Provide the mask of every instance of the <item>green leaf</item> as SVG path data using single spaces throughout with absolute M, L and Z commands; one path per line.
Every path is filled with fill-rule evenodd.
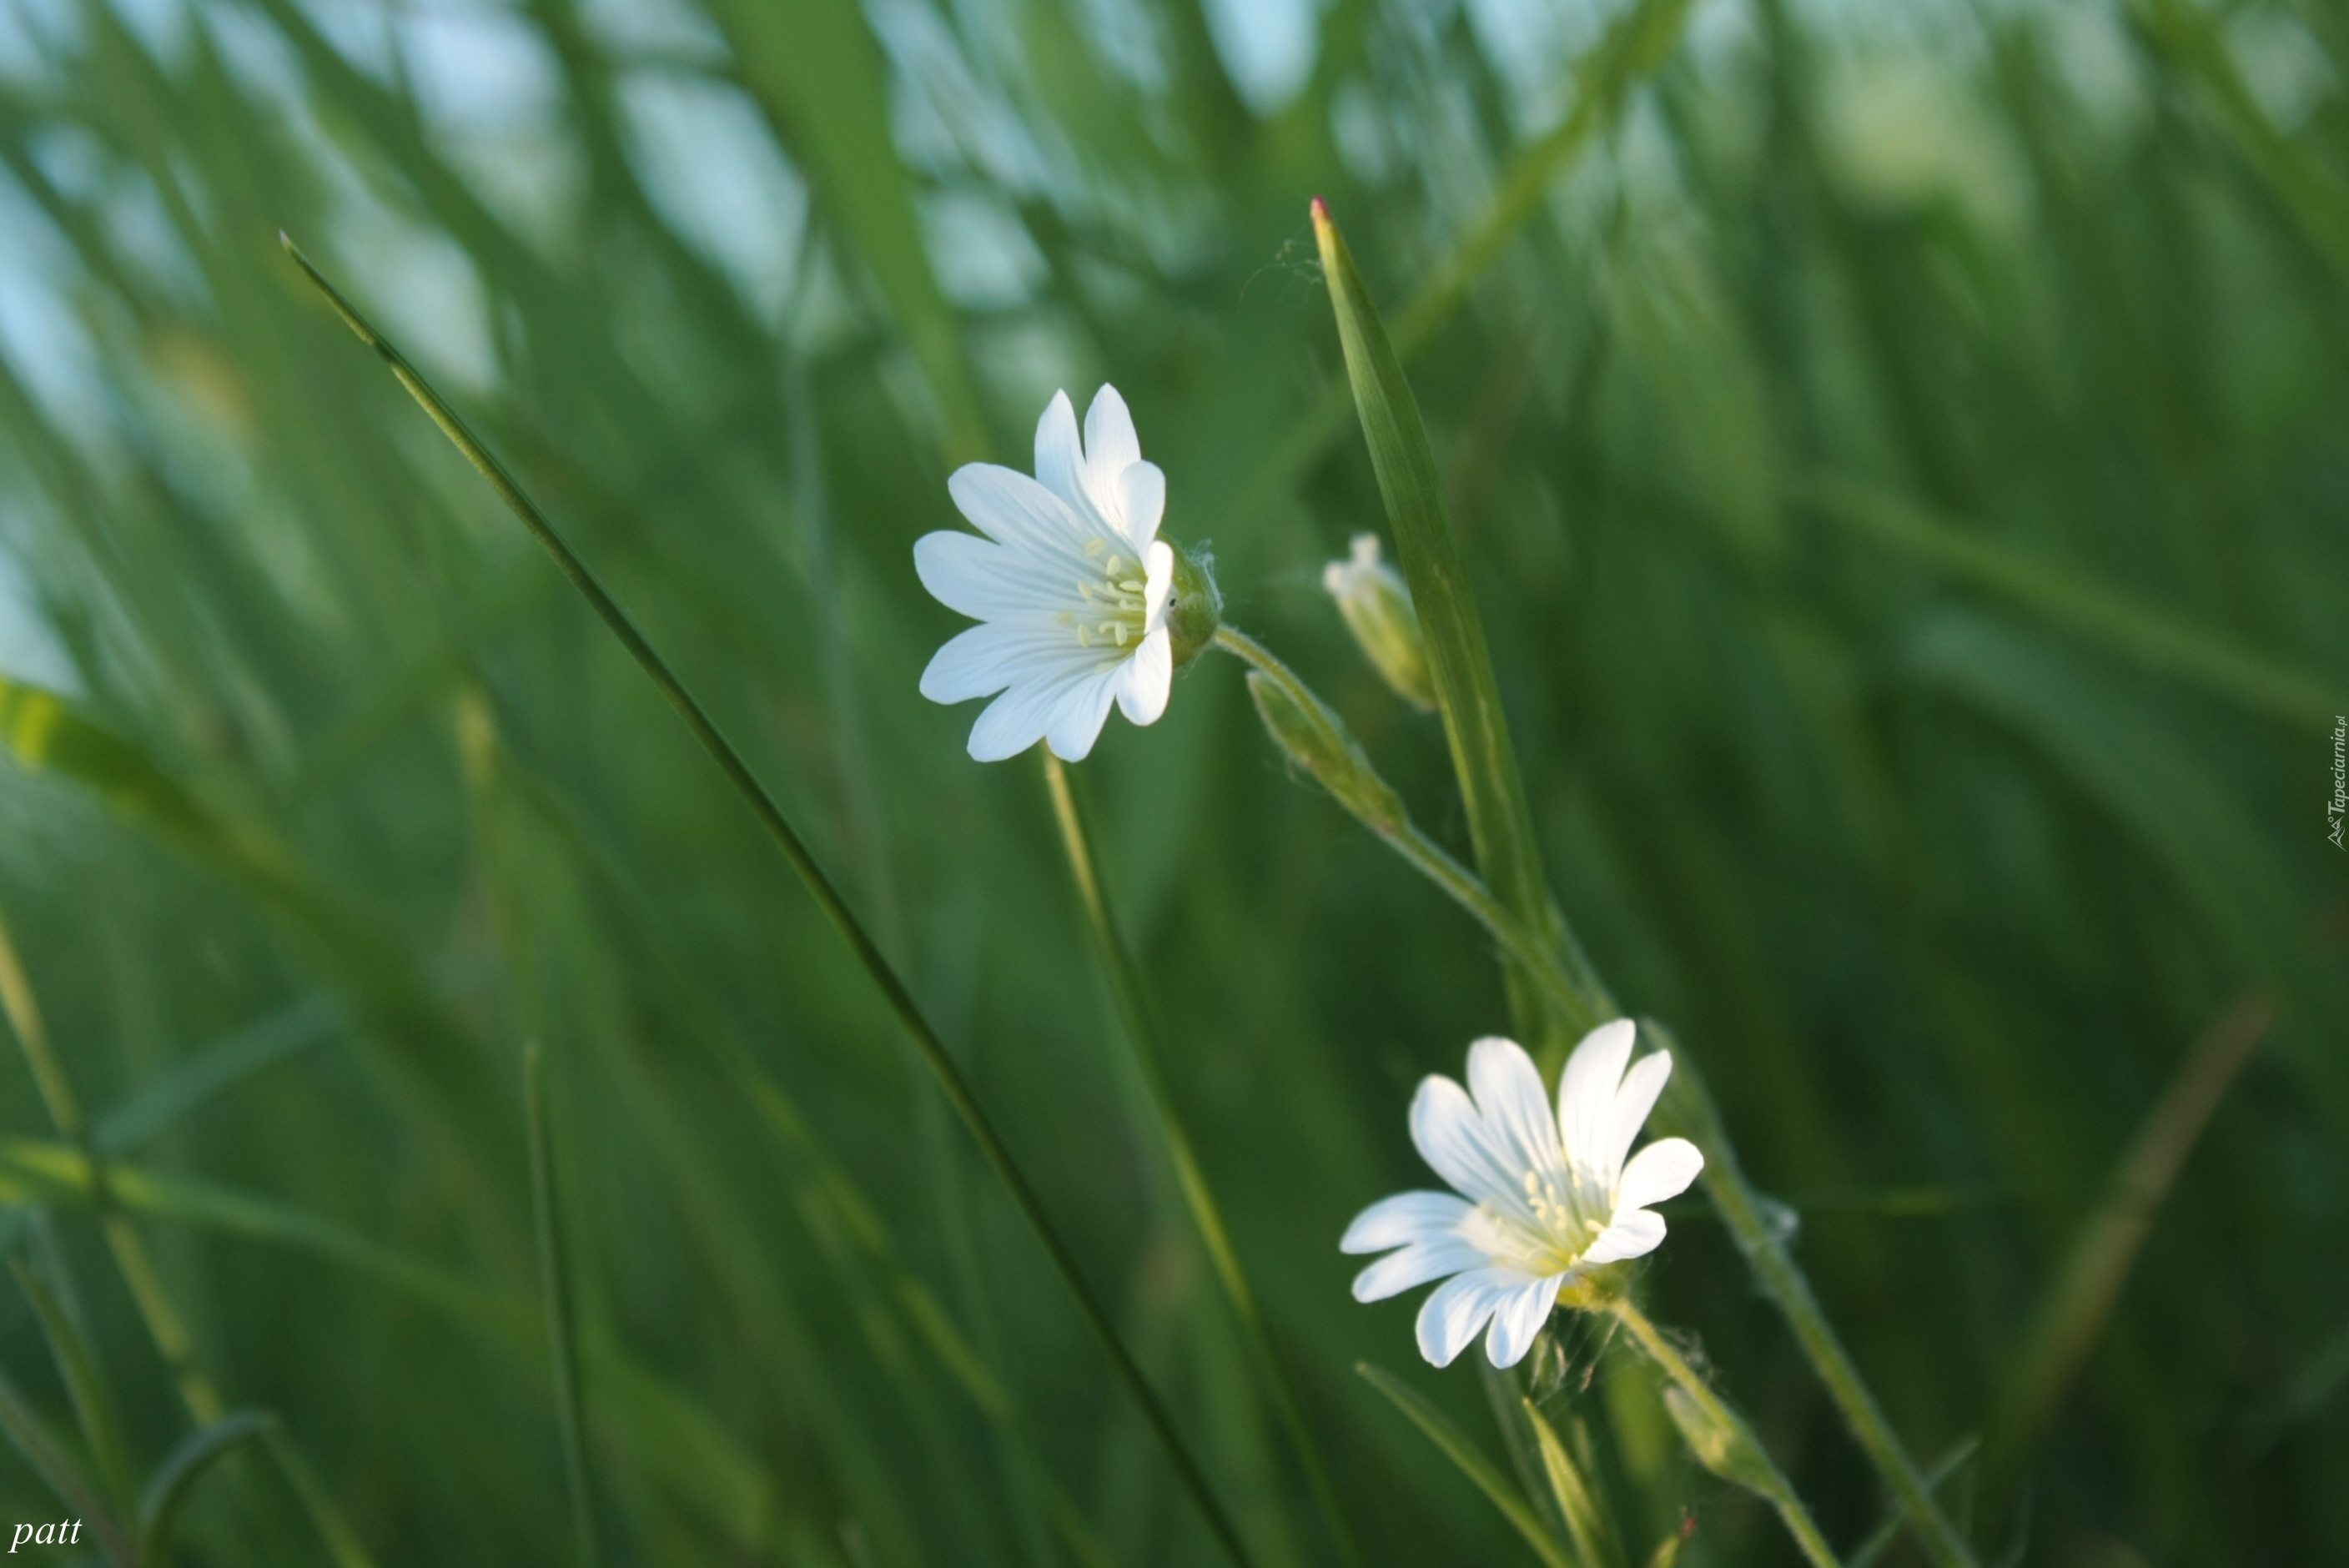
M 1546 1476 L 1578 1552 L 1588 1568 L 1619 1568 L 1625 1559 L 1613 1529 L 1565 1443 L 1533 1400 L 1522 1400 L 1526 1418 L 1535 1435 Z
M 1482 877 L 1498 902 L 1552 949 L 1565 944 L 1564 928 L 1551 900 L 1475 594 L 1448 520 L 1432 449 L 1408 382 L 1338 227 L 1318 198 L 1312 210 L 1326 278 L 1359 415 L 1407 581 L 1424 631 L 1429 661 Z M 1520 1035 L 1547 1060 L 1559 1060 L 1575 1037 L 1614 1011 L 1602 988 L 1578 965 L 1586 1006 L 1578 1016 L 1543 1006 L 1532 979 L 1514 964 L 1509 968 L 1511 1006 Z
M 140 1568 L 166 1568 L 176 1516 L 191 1488 L 219 1460 L 244 1443 L 265 1439 L 277 1428 L 277 1418 L 270 1412 L 246 1409 L 232 1411 L 184 1438 L 160 1463 L 142 1493 L 138 1512 Z
M 1426 1399 L 1395 1376 L 1367 1363 L 1357 1363 L 1356 1372 L 1398 1408 L 1496 1507 L 1549 1568 L 1581 1568 L 1566 1548 L 1550 1532 L 1530 1503 L 1474 1444 Z

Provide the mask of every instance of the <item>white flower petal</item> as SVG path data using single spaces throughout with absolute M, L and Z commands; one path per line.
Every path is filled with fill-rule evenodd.
M 968 739 L 968 753 L 978 761 L 999 761 L 1023 752 L 1043 738 L 1061 717 L 1062 705 L 1091 676 L 1087 671 L 1057 677 L 1021 678 L 980 714 Z
M 1127 467 L 1118 478 L 1119 514 L 1126 537 L 1138 548 L 1153 543 L 1164 514 L 1166 494 L 1166 481 L 1164 472 L 1154 463 L 1139 459 Z
M 1339 1243 L 1341 1253 L 1356 1254 L 1385 1251 L 1449 1231 L 1470 1212 L 1473 1205 L 1454 1194 L 1415 1190 L 1394 1195 L 1371 1205 L 1352 1221 Z
M 997 621 L 968 627 L 937 649 L 919 682 L 921 694 L 936 702 L 951 704 L 994 694 L 1016 684 L 1049 683 L 1091 667 L 1095 658 L 1074 647 L 1064 628 L 1050 623 Z
M 1084 511 L 1090 504 L 1082 485 L 1083 453 L 1080 444 L 1073 407 L 1064 389 L 1057 391 L 1040 419 L 1035 436 L 1035 479 L 1074 510 Z
M 1480 1268 L 1454 1275 L 1429 1296 L 1416 1320 L 1417 1341 L 1424 1357 L 1435 1367 L 1445 1367 L 1482 1331 L 1509 1289 L 1526 1281 L 1526 1276 L 1499 1268 Z
M 1470 1199 L 1490 1203 L 1514 1217 L 1531 1221 L 1524 1187 L 1524 1171 L 1513 1164 L 1505 1144 L 1488 1129 L 1468 1095 L 1457 1083 L 1438 1075 L 1423 1079 L 1411 1106 L 1410 1127 L 1413 1142 L 1429 1165 L 1453 1187 Z
M 1088 756 L 1104 724 L 1123 669 L 1123 664 L 1097 673 L 1075 684 L 1061 696 L 1045 738 L 1051 751 L 1064 762 L 1081 762 Z
M 1521 1284 L 1506 1295 L 1494 1312 L 1486 1345 L 1488 1357 L 1495 1367 L 1511 1368 L 1526 1355 L 1555 1305 L 1565 1274 L 1556 1274 Z
M 1489 1265 L 1488 1255 L 1464 1238 L 1444 1233 L 1402 1248 L 1363 1269 L 1353 1281 L 1352 1293 L 1357 1301 L 1367 1303 L 1381 1300 L 1432 1280 Z
M 1519 1175 L 1520 1187 L 1526 1173 L 1546 1178 L 1561 1172 L 1562 1165 L 1557 1131 L 1537 1068 L 1516 1042 L 1495 1036 L 1473 1043 L 1468 1057 L 1468 1086 L 1486 1129 L 1501 1142 L 1506 1161 Z
M 1170 595 L 1175 559 L 1173 548 L 1164 542 L 1154 541 L 1144 550 L 1145 572 L 1145 628 L 1154 631 L 1163 625 Z
M 1557 1122 L 1568 1163 L 1602 1189 L 1612 1183 L 1599 1175 L 1607 1124 L 1637 1030 L 1631 1021 L 1619 1019 L 1594 1029 L 1576 1047 L 1560 1078 L 1557 1098 Z
M 1667 1233 L 1663 1219 L 1651 1210 L 1618 1210 L 1608 1228 L 1596 1238 L 1578 1261 L 1578 1267 L 1588 1267 L 1643 1255 L 1659 1246 Z
M 1126 469 L 1143 459 L 1138 438 L 1126 404 L 1113 386 L 1104 384 L 1098 391 L 1086 415 L 1084 436 L 1085 457 L 1084 487 L 1104 516 L 1115 526 L 1123 523 L 1123 506 L 1119 482 Z
M 1607 1178 L 1609 1186 L 1623 1170 L 1624 1161 L 1669 1078 L 1672 1064 L 1669 1052 L 1656 1051 L 1634 1063 L 1624 1076 L 1609 1109 L 1598 1163 L 1599 1173 Z
M 967 520 L 994 541 L 1038 557 L 1036 571 L 1067 569 L 1070 583 L 1099 580 L 1099 568 L 1084 553 L 1084 545 L 1092 539 L 1108 537 L 1101 524 L 1088 521 L 1059 496 L 1031 477 L 994 464 L 968 464 L 948 478 L 949 494 Z
M 1143 727 L 1154 723 L 1164 712 L 1171 692 L 1173 667 L 1170 634 L 1163 625 L 1148 634 L 1133 655 L 1120 667 L 1115 684 L 1116 701 L 1129 721 Z
M 1030 553 L 959 531 L 942 531 L 925 535 L 915 543 L 916 574 L 929 593 L 959 614 L 984 620 L 1020 616 L 1050 618 L 1066 611 L 1086 609 L 1070 577 Z M 1065 627 L 1061 634 L 1064 640 L 1074 640 Z
M 1643 1209 L 1683 1193 L 1702 1171 L 1705 1161 L 1695 1145 L 1683 1138 L 1668 1138 L 1648 1144 L 1624 1167 L 1614 1194 L 1617 1214 L 1628 1210 Z

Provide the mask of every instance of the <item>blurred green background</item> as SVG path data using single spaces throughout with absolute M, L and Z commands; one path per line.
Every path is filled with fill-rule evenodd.
M 1117 384 L 1170 484 L 1169 534 L 1213 546 L 1230 614 L 1327 692 L 1438 836 L 1465 844 L 1440 727 L 1393 700 L 1347 643 L 1319 570 L 1380 517 L 1306 221 L 1326 196 L 1411 354 L 1561 901 L 1628 1006 L 1672 1021 L 1894 1423 L 1927 1460 L 1985 1429 L 2097 1196 L 2186 1063 L 2254 1047 L 2207 1121 L 2024 1474 L 2026 1560 L 2085 1567 L 2349 1562 L 2349 995 L 2341 954 L 2345 860 L 2326 840 L 2349 596 L 2349 13 L 2333 0 L 1707 0 L 1643 8 L 1640 50 L 1604 50 L 1610 3 L 1468 0 L 5 0 L 0 6 L 0 798 L 11 1037 L 44 1030 L 114 1176 L 92 1192 L 19 1051 L 0 1059 L 0 1229 L 26 1283 L 0 1284 L 7 1415 L 119 1498 L 191 1430 L 190 1385 L 266 1410 L 374 1561 L 508 1564 L 572 1556 L 524 1161 L 522 1042 L 543 1041 L 605 1557 L 624 1563 L 921 1564 L 1214 1562 L 1214 1549 L 1047 1268 L 860 970 L 650 686 L 276 245 L 287 230 L 463 409 L 735 736 L 940 1023 L 1267 1564 L 1333 1562 L 1174 1191 L 1080 917 L 1033 759 L 981 769 L 916 678 L 958 623 L 915 583 L 911 542 L 956 522 L 945 475 L 986 454 L 1019 465 L 1046 398 Z M 1407 1302 L 1356 1306 L 1335 1238 L 1372 1198 L 1428 1183 L 1403 1126 L 1413 1084 L 1506 1021 L 1488 944 L 1463 916 L 1279 765 L 1226 658 L 1206 658 L 1148 731 L 1114 718 L 1083 775 L 1194 1132 L 1374 1562 L 1532 1562 L 1503 1521 L 1351 1367 L 1396 1369 L 1501 1455 L 1476 1373 L 1419 1364 Z M 1847 1550 L 1883 1517 L 1878 1488 L 1717 1221 L 1692 1198 L 1644 1277 Z M 1793 1561 L 1769 1514 L 1685 1460 L 1642 1375 L 1568 1324 L 1545 1393 L 1584 1439 L 1631 1542 L 1691 1528 L 1684 1564 Z M 324 1551 L 277 1470 L 245 1458 L 191 1491 L 183 1561 L 295 1563 Z M 88 1444 L 36 1304 L 78 1325 L 119 1439 Z M 69 1513 L 16 1450 L 0 1454 L 0 1525 Z M 943 1362 L 920 1301 L 950 1318 L 975 1365 Z M 168 1366 L 156 1304 L 188 1335 Z

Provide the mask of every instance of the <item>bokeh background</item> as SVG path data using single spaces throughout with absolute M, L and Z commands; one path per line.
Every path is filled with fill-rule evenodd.
M 1206 1536 L 1022 1228 L 847 952 L 642 676 L 277 246 L 290 233 L 463 409 L 708 702 L 834 871 L 973 1076 L 1268 1564 L 1332 1561 L 1183 1212 L 1060 858 L 1032 759 L 981 769 L 961 748 L 974 709 L 944 710 L 915 683 L 957 621 L 918 590 L 909 546 L 955 521 L 944 479 L 962 460 L 1025 462 L 1033 421 L 1052 391 L 1127 397 L 1170 482 L 1167 531 L 1212 546 L 1232 619 L 1282 652 L 1343 711 L 1425 825 L 1465 845 L 1440 727 L 1392 699 L 1347 642 L 1318 581 L 1352 531 L 1382 525 L 1311 246 L 1308 200 L 1323 195 L 1392 323 L 1411 368 L 1490 635 L 1562 903 L 1626 1004 L 1670 1021 L 1702 1064 L 1755 1179 L 1910 1446 L 1928 1460 L 1982 1432 L 2010 1391 L 2054 1282 L 2147 1117 L 2220 1063 L 2141 1252 L 2025 1460 L 2020 1540 L 2028 1562 L 2120 1566 L 2348 1561 L 2349 989 L 2340 956 L 2347 859 L 2327 841 L 2335 714 L 2349 689 L 2349 16 L 2333 0 L 7 0 L 0 5 L 0 895 L 9 1031 L 43 1033 L 114 1172 L 97 1200 L 15 1048 L 0 1057 L 0 1227 L 21 1278 L 0 1288 L 11 1430 L 46 1432 L 120 1500 L 190 1429 L 189 1378 L 281 1420 L 295 1456 L 378 1563 L 563 1561 L 574 1551 L 532 1239 L 521 1079 L 527 1038 L 541 1039 L 584 1338 L 584 1388 L 606 1557 L 642 1563 L 868 1565 L 1072 1562 L 1071 1539 L 1130 1565 L 1215 1560 Z M 1375 1561 L 1530 1562 L 1523 1543 L 1392 1407 L 1352 1374 L 1359 1358 L 1407 1376 L 1506 1463 L 1477 1376 L 1422 1366 L 1408 1302 L 1358 1306 L 1334 1243 L 1371 1199 L 1426 1181 L 1404 1133 L 1418 1078 L 1506 1024 L 1479 934 L 1370 837 L 1291 778 L 1259 731 L 1231 659 L 1179 678 L 1169 714 L 1147 731 L 1115 719 L 1083 769 L 1114 894 L 1141 952 L 1176 1093 Z M 1883 1517 L 1884 1499 L 1733 1247 L 1701 1202 L 1642 1276 L 1847 1550 Z M 1642 1556 L 1692 1529 L 1683 1563 L 1792 1561 L 1775 1522 L 1688 1462 L 1651 1378 L 1567 1325 L 1546 1390 Z M 324 1551 L 278 1470 L 257 1460 L 193 1491 L 183 1560 L 295 1563 Z M 116 1413 L 119 1454 L 91 1454 L 36 1307 L 78 1328 Z M 0 1453 L 0 1522 L 73 1512 L 17 1450 Z M 942 1365 L 906 1303 L 926 1290 L 974 1353 L 979 1374 Z M 168 1365 L 119 1259 L 151 1262 L 150 1288 L 187 1332 Z

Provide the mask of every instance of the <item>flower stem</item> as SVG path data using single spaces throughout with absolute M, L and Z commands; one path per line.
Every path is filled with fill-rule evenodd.
M 1972 1568 L 1974 1555 L 1946 1514 L 1840 1341 L 1765 1210 L 1766 1202 L 1748 1182 L 1701 1077 L 1688 1053 L 1676 1050 L 1671 1104 L 1707 1156 L 1702 1180 L 1708 1195 L 1860 1444 L 1918 1531 L 1929 1555 L 1941 1568 Z M 1581 975 L 1569 975 L 1564 961 L 1505 910 L 1481 880 L 1404 818 L 1378 821 L 1356 813 L 1361 821 L 1468 912 L 1540 987 L 1562 1015 L 1595 1024 L 1621 1015 L 1619 1009 L 1587 963 L 1575 965 Z M 1216 643 L 1265 674 L 1301 706 L 1326 707 L 1285 664 L 1254 640 L 1226 625 Z M 1662 1037 L 1661 1027 L 1643 1019 L 1643 1026 Z
M 1741 1416 L 1728 1407 L 1687 1361 L 1679 1350 L 1625 1294 L 1615 1298 L 1606 1308 L 1699 1409 L 1715 1430 L 1735 1434 L 1754 1468 L 1744 1475 L 1775 1508 L 1807 1560 L 1817 1568 L 1838 1568 L 1837 1558 L 1791 1485 L 1767 1457 Z
M 1248 1347 L 1342 1560 L 1357 1568 L 1365 1561 L 1350 1527 L 1329 1468 L 1268 1330 L 1251 1284 L 1232 1243 L 1165 1078 L 1164 1062 L 1141 985 L 1140 973 L 1109 905 L 1104 880 L 1086 811 L 1067 766 L 1045 749 L 1045 776 L 1073 878 L 1095 937 L 1136 1067 L 1144 1081 L 1183 1197 L 1243 1331 Z
M 398 350 L 379 335 L 286 238 L 285 248 L 351 331 L 385 361 L 398 380 L 535 539 L 681 718 L 754 815 L 878 989 L 958 1117 L 1009 1192 L 1110 1362 L 1113 1374 L 1142 1412 L 1197 1510 L 1234 1563 L 1247 1568 L 1253 1561 L 1229 1514 L 1077 1264 L 1075 1257 L 965 1076 L 905 984 L 752 769 L 624 610 L 497 460 Z

